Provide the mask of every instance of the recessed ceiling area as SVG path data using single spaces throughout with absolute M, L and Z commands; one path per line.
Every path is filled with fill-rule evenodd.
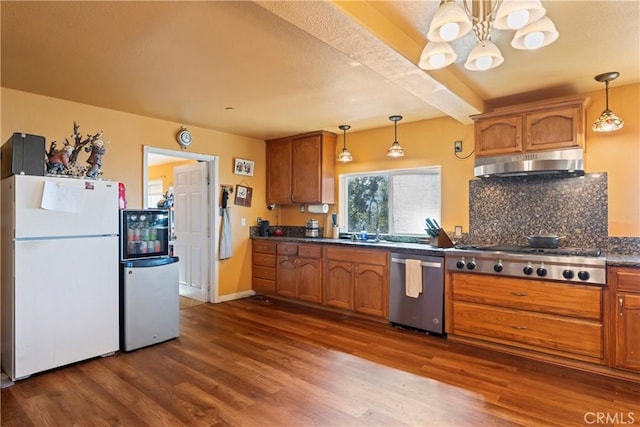
M 405 122 L 448 116 L 464 123 L 471 123 L 468 116 L 496 106 L 600 90 L 602 85 L 592 78 L 602 72 L 617 71 L 621 74 L 611 87 L 640 82 L 640 1 L 542 1 L 561 36 L 555 43 L 535 51 L 519 51 L 509 46 L 513 31 L 494 30 L 492 38 L 506 59 L 500 67 L 482 72 L 465 71 L 463 62 L 476 41 L 472 33 L 452 44 L 460 58 L 446 69 L 426 72 L 417 66 L 430 22 L 440 1 L 427 1 L 287 2 L 212 1 L 192 2 L 41 2 L 1 1 L 1 80 L 4 87 L 215 130 L 261 139 L 323 129 L 339 133 L 338 125 L 349 123 L 354 131 L 390 125 L 389 115 L 400 114 Z

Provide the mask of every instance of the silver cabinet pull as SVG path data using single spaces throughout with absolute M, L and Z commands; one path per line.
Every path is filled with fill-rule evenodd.
M 514 291 L 510 292 L 512 294 L 510 295 L 519 296 L 528 296 L 528 294 L 524 292 L 512 292 Z
M 511 328 L 518 330 L 524 330 L 528 328 L 525 326 L 510 325 Z
M 624 299 L 625 298 L 621 297 L 619 299 L 619 315 L 621 316 L 623 315 L 624 307 Z

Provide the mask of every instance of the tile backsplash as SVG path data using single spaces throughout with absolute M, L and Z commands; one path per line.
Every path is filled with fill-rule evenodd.
M 477 244 L 493 244 L 528 245 L 527 236 L 543 231 L 561 236 L 560 245 L 564 247 L 607 248 L 608 234 L 608 198 L 606 173 L 594 173 L 579 177 L 560 177 L 538 176 L 483 179 L 470 181 L 469 186 L 469 240 Z

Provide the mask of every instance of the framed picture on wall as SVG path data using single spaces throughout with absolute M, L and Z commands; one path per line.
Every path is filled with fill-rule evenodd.
M 252 176 L 254 175 L 254 163 L 253 161 L 237 158 L 236 157 L 234 165 L 234 173 L 239 175 Z
M 251 207 L 252 193 L 252 188 L 247 186 L 240 185 L 236 185 L 234 204 L 247 207 Z

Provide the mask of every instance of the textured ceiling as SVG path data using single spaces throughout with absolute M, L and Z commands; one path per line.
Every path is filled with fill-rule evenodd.
M 513 32 L 494 30 L 492 37 L 506 59 L 499 68 L 483 72 L 467 72 L 462 65 L 475 40 L 471 33 L 453 45 L 459 55 L 458 62 L 444 70 L 425 72 L 416 66 L 425 41 L 428 25 L 440 1 L 380 1 L 250 2 L 246 1 L 156 2 L 22 2 L 1 1 L 1 83 L 5 87 L 108 108 L 261 139 L 320 129 L 339 133 L 338 124 L 350 124 L 353 131 L 392 125 L 387 116 L 394 114 L 404 115 L 404 122 L 447 116 L 468 124 L 468 116 L 494 106 L 592 91 L 604 86 L 592 79 L 596 74 L 614 70 L 622 73 L 611 87 L 640 82 L 640 1 L 543 1 L 561 36 L 555 43 L 535 52 L 513 50 L 509 45 Z

